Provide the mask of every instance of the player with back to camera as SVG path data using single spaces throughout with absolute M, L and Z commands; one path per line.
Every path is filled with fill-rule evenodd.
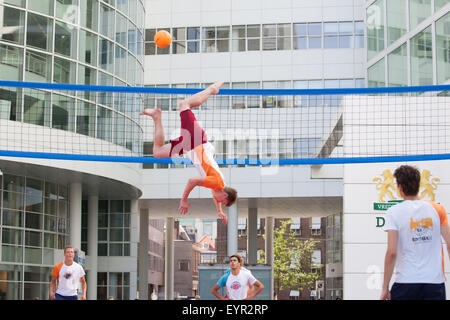
M 385 257 L 384 278 L 380 300 L 446 300 L 444 267 L 444 254 L 441 236 L 445 241 L 450 256 L 450 228 L 444 207 L 431 201 L 420 200 L 418 196 L 420 185 L 420 172 L 415 168 L 407 165 L 403 165 L 395 170 L 394 174 L 398 187 L 399 192 L 404 201 L 389 208 L 387 212 L 385 232 L 387 232 L 388 244 Z M 389 292 L 390 281 L 395 267 L 396 271 L 395 282 Z
M 235 189 L 225 186 L 223 175 L 217 163 L 214 159 L 214 147 L 207 140 L 207 135 L 197 121 L 191 109 L 199 106 L 207 100 L 211 94 L 217 95 L 224 82 L 216 82 L 207 88 L 185 99 L 179 103 L 179 109 L 181 121 L 181 136 L 175 139 L 170 140 L 170 143 L 165 144 L 165 137 L 161 119 L 162 113 L 161 109 L 157 108 L 153 109 L 145 108 L 141 114 L 151 116 L 154 122 L 154 140 L 153 155 L 157 158 L 174 157 L 184 155 L 188 157 L 199 172 L 200 176 L 191 178 L 188 180 L 181 198 L 178 212 L 183 215 L 187 213 L 190 205 L 187 199 L 192 190 L 196 187 L 199 186 L 211 189 L 213 200 L 217 209 L 219 219 L 225 224 L 227 223 L 227 217 L 222 210 L 222 204 L 228 207 L 234 204 L 237 199 L 237 192 Z

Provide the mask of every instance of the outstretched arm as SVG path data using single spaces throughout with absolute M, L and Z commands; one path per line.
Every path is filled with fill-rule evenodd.
M 202 186 L 205 180 L 205 177 L 195 177 L 189 179 L 185 187 L 182 197 L 180 201 L 180 206 L 178 210 L 179 214 L 186 214 L 190 205 L 190 204 L 187 200 L 188 197 L 190 193 L 196 186 Z
M 222 206 L 214 197 L 213 195 L 213 200 L 217 209 L 219 219 L 221 219 L 223 223 L 223 224 L 227 224 L 227 215 L 223 213 L 222 208 Z

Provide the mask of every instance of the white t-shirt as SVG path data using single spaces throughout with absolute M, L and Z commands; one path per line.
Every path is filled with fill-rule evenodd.
M 439 284 L 444 282 L 445 278 L 443 270 L 443 249 L 441 235 L 441 225 L 448 225 L 447 215 L 443 207 L 430 201 L 416 200 L 406 200 L 388 209 L 386 222 L 385 231 L 392 230 L 398 231 L 398 243 L 395 273 L 396 277 L 395 282 L 400 283 L 428 283 Z
M 72 265 L 68 266 L 63 262 L 61 262 L 55 266 L 51 274 L 57 278 L 58 278 L 58 286 L 56 291 L 59 295 L 66 296 L 77 296 L 77 290 L 80 280 L 85 274 L 84 270 L 83 270 L 82 266 L 75 262 L 72 263 Z
M 248 284 L 253 285 L 256 281 L 256 279 L 249 270 L 245 269 L 241 269 L 238 275 L 234 275 L 230 272 L 221 277 L 217 283 L 220 288 L 226 286 L 227 290 L 228 298 L 232 300 L 242 300 L 246 298 L 249 287 Z

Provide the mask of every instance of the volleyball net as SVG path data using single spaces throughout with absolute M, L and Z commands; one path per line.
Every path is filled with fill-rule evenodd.
M 407 161 L 450 159 L 450 85 L 434 86 L 331 89 L 221 89 L 218 95 L 212 96 L 200 107 L 193 109 L 196 118 L 207 134 L 208 140 L 215 148 L 216 161 L 222 165 L 286 165 Z M 180 136 L 180 119 L 177 104 L 186 97 L 199 92 L 204 88 L 119 87 L 0 81 L 0 156 L 95 161 L 178 164 L 190 164 L 190 160 L 183 158 L 156 158 L 152 156 L 154 125 L 151 117 L 138 115 L 145 108 L 161 108 L 166 141 Z

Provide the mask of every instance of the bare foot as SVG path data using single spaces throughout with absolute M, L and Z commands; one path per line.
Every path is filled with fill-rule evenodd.
M 220 81 L 218 82 L 217 82 L 209 86 L 211 87 L 208 87 L 212 89 L 212 94 L 217 95 L 219 92 L 220 87 L 224 84 L 224 81 Z
M 139 114 L 142 115 L 146 115 L 150 116 L 154 119 L 156 118 L 160 118 L 161 116 L 162 110 L 160 109 L 155 108 L 155 109 L 150 108 L 146 108 Z

